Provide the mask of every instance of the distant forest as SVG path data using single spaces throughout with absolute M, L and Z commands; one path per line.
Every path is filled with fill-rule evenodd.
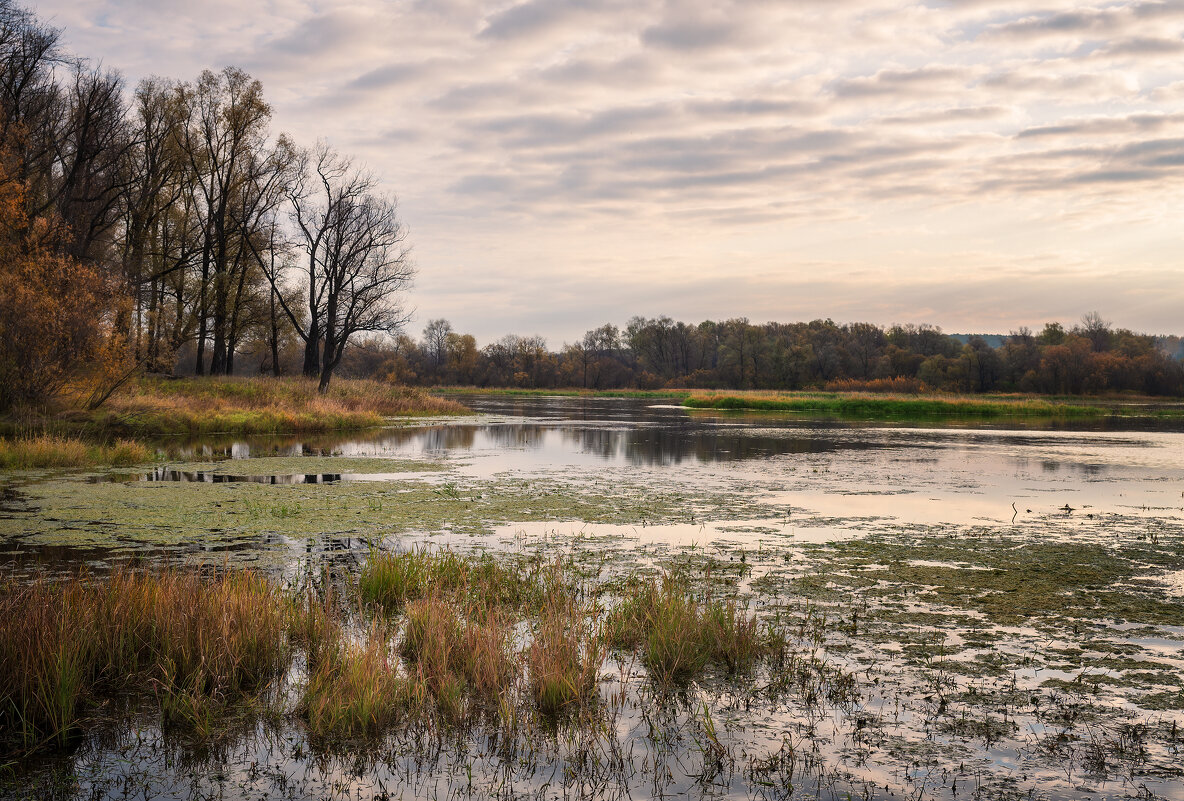
M 473 336 L 457 333 L 447 320 L 430 320 L 419 341 L 403 334 L 392 341 L 371 340 L 349 354 L 342 367 L 343 374 L 384 377 L 409 384 L 495 387 L 619 389 L 625 388 L 806 389 L 881 391 L 1018 392 L 1061 394 L 1130 392 L 1153 395 L 1184 395 L 1184 344 L 1179 337 L 1156 337 L 1113 327 L 1093 312 L 1071 328 L 1049 322 L 1038 334 L 1024 328 L 998 339 L 994 348 L 986 336 L 948 335 L 933 326 L 895 325 L 887 328 L 868 323 L 838 324 L 832 321 L 754 324 L 744 319 L 689 324 L 664 317 L 631 319 L 623 329 L 610 324 L 588 331 L 581 340 L 553 352 L 541 337 L 508 335 L 479 349 Z

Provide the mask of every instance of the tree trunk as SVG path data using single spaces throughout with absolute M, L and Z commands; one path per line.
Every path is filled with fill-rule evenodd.
M 270 346 L 272 362 L 272 372 L 275 377 L 279 377 L 281 373 L 279 362 L 278 339 L 278 325 L 274 286 L 272 285 L 270 295 Z

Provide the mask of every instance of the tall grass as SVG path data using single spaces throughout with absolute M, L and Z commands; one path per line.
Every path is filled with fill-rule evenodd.
M 598 674 L 605 656 L 603 642 L 588 623 L 588 611 L 572 599 L 551 602 L 542 610 L 527 657 L 529 685 L 533 701 L 540 712 L 549 717 L 558 717 L 589 706 L 595 697 Z
M 213 377 L 169 380 L 141 379 L 111 398 L 104 407 L 86 419 L 106 429 L 148 435 L 223 433 L 253 434 L 298 433 L 369 428 L 383 425 L 389 417 L 416 415 L 456 415 L 469 411 L 461 405 L 414 388 L 396 386 L 378 381 L 338 379 L 325 394 L 318 393 L 316 380 L 299 378 L 235 377 Z
M 88 443 L 78 438 L 48 433 L 23 435 L 12 439 L 0 438 L 0 469 L 15 469 L 20 470 L 54 468 L 78 468 L 100 466 L 130 466 L 151 461 L 154 455 L 147 447 L 130 440 L 119 440 L 110 445 Z
M 1104 416 L 1110 412 L 1103 407 L 1033 399 L 991 400 L 962 397 L 945 398 L 906 396 L 833 396 L 813 394 L 794 396 L 755 394 L 707 394 L 688 397 L 682 402 L 685 407 L 703 409 L 808 412 L 874 419 L 960 417 L 973 418 L 1042 417 L 1093 417 Z
M 409 709 L 413 709 L 418 703 L 414 688 L 409 681 L 399 675 L 397 661 L 391 652 L 389 631 L 383 626 L 374 625 L 361 644 L 345 646 L 331 650 L 310 669 L 308 680 L 295 710 L 306 722 L 311 732 L 320 736 L 341 736 L 352 737 L 378 733 L 390 727 Z
M 216 575 L 170 569 L 150 573 L 121 568 L 104 578 L 80 575 L 62 580 L 0 585 L 0 744 L 33 748 L 46 743 L 66 744 L 117 698 L 134 703 L 156 699 L 164 723 L 209 736 L 236 708 L 253 708 L 257 700 L 294 697 L 275 691 L 291 663 L 303 666 L 292 710 L 319 737 L 367 737 L 404 722 L 460 727 L 491 716 L 515 731 L 521 719 L 582 720 L 598 708 L 599 674 L 610 647 L 638 653 L 654 682 L 664 687 L 691 680 L 711 663 L 735 673 L 772 649 L 757 633 L 756 620 L 734 602 L 696 598 L 684 582 L 668 576 L 659 582 L 636 582 L 608 614 L 563 563 L 538 560 L 503 563 L 441 551 L 402 554 L 372 554 L 356 587 L 327 575 L 311 587 L 291 591 L 249 570 Z
M 629 594 L 608 613 L 602 628 L 602 635 L 607 646 L 621 650 L 641 650 L 642 661 L 656 682 L 667 686 L 682 683 L 696 676 L 711 662 L 720 663 L 729 673 L 748 669 L 763 651 L 755 616 L 748 614 L 733 601 L 711 600 L 701 602 L 695 599 L 684 583 L 671 576 L 664 576 L 660 582 L 637 584 L 629 588 Z
M 78 728 L 88 709 L 107 691 L 151 689 L 159 699 L 167 721 L 205 728 L 210 710 L 258 693 L 285 670 L 290 660 L 286 634 L 291 606 L 271 583 L 254 573 L 240 572 L 215 578 L 170 569 L 154 574 L 120 570 L 104 581 L 80 575 L 68 580 L 4 586 L 0 593 L 0 732 L 13 736 L 27 747 L 49 739 L 64 743 Z
M 547 589 L 550 572 L 544 573 L 537 564 L 533 570 L 522 571 L 501 563 L 486 555 L 478 558 L 460 556 L 449 549 L 433 550 L 418 548 L 403 552 L 373 552 L 359 574 L 359 589 L 364 602 L 384 607 L 388 611 L 397 612 L 407 603 L 433 593 L 447 595 L 479 602 L 484 605 L 517 607 L 538 604 Z

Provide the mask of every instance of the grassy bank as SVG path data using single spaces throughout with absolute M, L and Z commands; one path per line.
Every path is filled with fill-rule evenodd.
M 979 419 L 1002 418 L 1072 418 L 1081 419 L 1111 417 L 1176 419 L 1184 417 L 1184 407 L 1178 399 L 1123 396 L 1058 396 L 978 395 L 819 391 L 704 390 L 699 389 L 624 390 L 547 389 L 444 387 L 432 391 L 451 394 L 538 397 L 563 397 L 671 399 L 688 408 L 726 410 L 779 411 L 865 419 L 903 419 L 950 418 Z
M 110 399 L 102 408 L 93 412 L 77 412 L 64 416 L 65 424 L 138 437 L 215 433 L 256 434 L 307 433 L 371 428 L 385 424 L 389 417 L 464 414 L 467 410 L 458 403 L 430 395 L 426 391 L 367 380 L 336 380 L 325 395 L 318 393 L 315 381 L 298 378 L 228 378 L 142 379 Z
M 43 433 L 0 439 L 0 470 L 24 470 L 54 468 L 80 468 L 106 466 L 125 467 L 150 461 L 153 457 L 152 452 L 142 444 L 131 440 L 117 440 L 111 445 L 90 443 L 75 437 Z
M 487 388 L 467 386 L 434 387 L 432 392 L 460 395 L 481 395 L 539 397 L 580 397 L 603 398 L 668 398 L 681 399 L 691 394 L 692 390 L 677 389 L 645 390 L 622 389 L 618 390 L 601 390 L 577 388 L 547 389 L 505 388 Z
M 685 407 L 699 409 L 773 411 L 797 412 L 869 419 L 948 418 L 999 418 L 1022 417 L 1073 418 L 1098 418 L 1116 414 L 1112 407 L 1082 399 L 1071 402 L 1024 397 L 1010 398 L 995 396 L 912 396 L 821 393 L 783 394 L 756 393 L 693 394 L 682 401 Z

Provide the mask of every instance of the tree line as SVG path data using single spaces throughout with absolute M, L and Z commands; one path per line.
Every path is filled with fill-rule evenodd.
M 837 324 L 831 320 L 754 324 L 745 319 L 689 324 L 666 317 L 631 319 L 623 329 L 611 323 L 586 332 L 582 338 L 553 352 L 542 338 L 508 335 L 479 349 L 473 336 L 456 332 L 446 319 L 430 320 L 418 342 L 405 334 L 386 344 L 374 341 L 356 351 L 345 369 L 356 375 L 378 375 L 413 384 L 497 387 L 619 389 L 696 388 L 725 389 L 995 392 L 1066 394 L 1133 392 L 1150 395 L 1183 395 L 1184 387 L 1184 345 L 1178 337 L 1156 337 L 1115 328 L 1093 312 L 1071 327 L 1049 322 L 1038 334 L 1021 327 L 994 346 L 983 336 L 954 337 L 928 325 Z
M 191 82 L 149 77 L 128 93 L 120 75 L 65 52 L 59 31 L 9 0 L 0 0 L 0 408 L 47 398 L 71 382 L 89 387 L 92 406 L 139 370 L 219 375 L 242 371 L 236 360 L 243 353 L 265 354 L 251 372 L 280 372 L 282 349 L 295 347 L 303 352 L 300 369 L 326 388 L 352 340 L 367 333 L 393 333 L 408 319 L 399 299 L 414 277 L 407 236 L 394 198 L 382 191 L 378 178 L 321 142 L 308 149 L 270 131 L 271 111 L 260 82 L 234 67 L 204 72 Z

